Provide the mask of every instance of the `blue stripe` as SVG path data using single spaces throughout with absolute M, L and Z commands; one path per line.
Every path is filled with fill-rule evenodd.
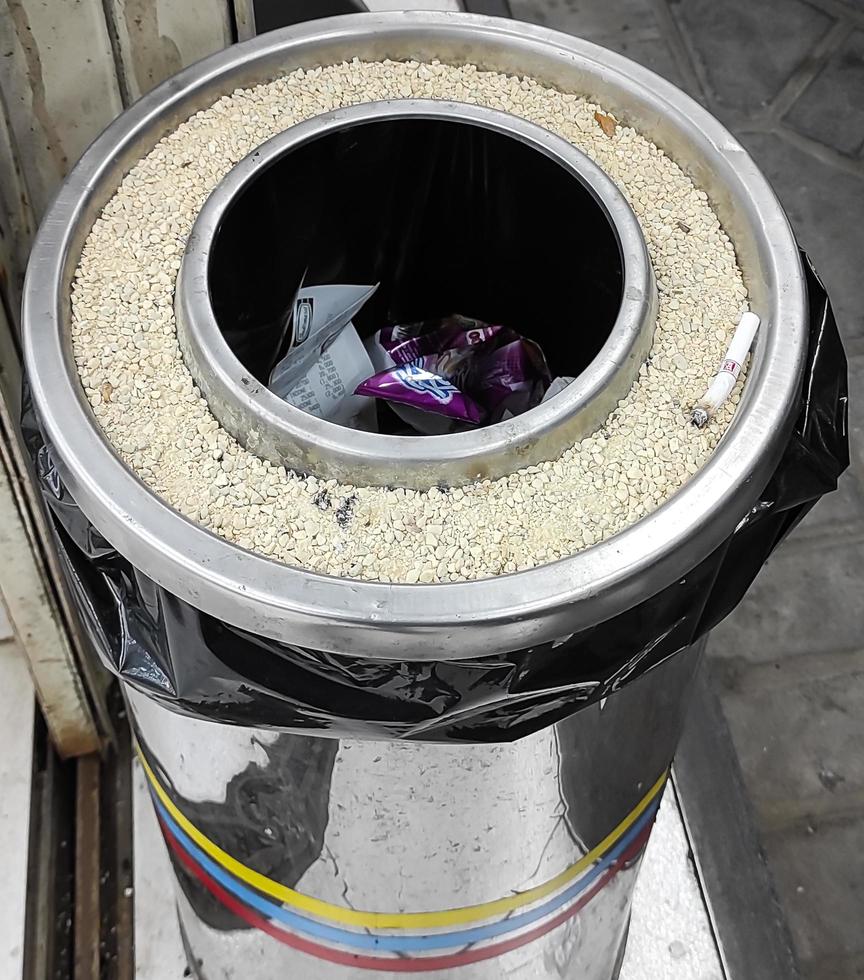
M 373 935 L 352 932 L 305 917 L 271 902 L 238 881 L 204 854 L 178 826 L 151 790 L 151 796 L 161 819 L 184 850 L 215 880 L 237 898 L 267 917 L 285 924 L 298 932 L 353 948 L 405 952 L 444 949 L 463 946 L 494 938 L 527 926 L 549 915 L 576 897 L 612 865 L 653 817 L 659 805 L 659 800 L 652 803 L 614 847 L 577 881 L 545 903 L 529 911 L 483 926 L 460 931 L 419 936 Z

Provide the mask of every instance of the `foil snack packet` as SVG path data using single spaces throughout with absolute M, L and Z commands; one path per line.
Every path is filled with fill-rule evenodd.
M 539 404 L 551 381 L 543 352 L 535 343 L 500 325 L 491 325 L 459 314 L 441 319 L 383 328 L 366 341 L 366 349 L 377 372 L 357 386 L 354 393 L 385 400 L 403 420 L 424 434 L 440 434 L 462 428 L 494 423 L 519 414 Z

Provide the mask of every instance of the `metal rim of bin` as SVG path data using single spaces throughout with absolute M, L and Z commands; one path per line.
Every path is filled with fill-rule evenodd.
M 175 310 L 178 338 L 187 365 L 217 420 L 246 448 L 274 463 L 355 485 L 401 486 L 422 489 L 441 483 L 456 487 L 477 479 L 493 479 L 557 456 L 570 445 L 596 431 L 631 387 L 652 345 L 657 299 L 653 273 L 641 229 L 622 192 L 598 166 L 566 140 L 512 114 L 472 105 L 441 100 L 402 99 L 355 105 L 315 116 L 273 137 L 239 162 L 213 191 L 201 210 L 189 238 L 176 283 Z M 621 306 L 607 340 L 587 368 L 563 392 L 514 419 L 471 431 L 442 436 L 394 436 L 360 431 L 318 418 L 289 404 L 252 377 L 227 344 L 210 303 L 209 268 L 212 247 L 226 214 L 242 193 L 268 168 L 301 147 L 327 134 L 374 122 L 425 118 L 467 124 L 510 137 L 553 160 L 591 195 L 617 239 L 623 273 Z
M 86 517 L 143 573 L 201 610 L 251 632 L 300 645 L 376 659 L 464 659 L 558 640 L 616 615 L 679 580 L 726 539 L 757 498 L 780 458 L 796 414 L 807 342 L 806 286 L 794 236 L 774 193 L 747 153 L 718 121 L 677 88 L 643 67 L 589 42 L 532 25 L 470 15 L 408 12 L 350 15 L 270 33 L 212 55 L 159 86 L 122 115 L 98 138 L 69 176 L 40 227 L 28 267 L 23 312 L 25 357 L 35 402 L 60 475 Z M 624 531 L 573 556 L 510 575 L 468 582 L 425 585 L 387 584 L 332 577 L 285 565 L 241 549 L 176 512 L 138 479 L 114 452 L 87 404 L 71 353 L 69 289 L 82 245 L 96 216 L 134 163 L 183 120 L 229 91 L 297 69 L 353 59 L 449 60 L 531 77 L 594 100 L 652 138 L 705 190 L 735 245 L 755 310 L 764 318 L 737 415 L 709 462 L 665 504 Z

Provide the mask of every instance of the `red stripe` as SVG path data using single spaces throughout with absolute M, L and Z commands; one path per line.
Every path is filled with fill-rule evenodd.
M 413 958 L 386 958 L 362 955 L 324 946 L 279 928 L 244 905 L 226 891 L 215 881 L 186 853 L 160 819 L 163 834 L 180 861 L 220 902 L 240 919 L 290 947 L 312 956 L 335 964 L 357 968 L 397 973 L 425 972 L 463 966 L 498 957 L 538 939 L 577 914 L 618 872 L 622 866 L 637 856 L 647 840 L 650 833 L 652 822 L 648 823 L 616 862 L 572 905 L 531 930 L 505 941 L 487 946 L 471 948 L 454 954 Z

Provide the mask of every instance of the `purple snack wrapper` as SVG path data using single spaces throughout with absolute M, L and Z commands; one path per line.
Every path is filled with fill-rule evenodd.
M 473 425 L 500 421 L 505 414 L 518 415 L 539 403 L 551 380 L 544 356 L 539 346 L 510 329 L 457 315 L 442 319 L 384 328 L 371 339 L 373 364 L 388 365 L 358 386 L 354 393 L 383 399 L 396 406 L 401 405 L 444 416 L 458 422 Z
M 474 424 L 482 422 L 486 413 L 476 402 L 465 394 L 451 381 L 437 370 L 441 359 L 435 355 L 427 355 L 380 372 L 360 384 L 355 390 L 356 394 L 382 398 L 394 403 L 412 406 L 454 419 Z
M 454 314 L 442 320 L 423 321 L 415 324 L 393 326 L 380 330 L 374 339 L 395 364 L 405 364 L 431 354 L 440 354 L 449 350 L 457 350 L 484 345 L 506 328 Z
M 506 411 L 513 415 L 521 414 L 539 403 L 551 381 L 542 351 L 532 342 L 520 337 L 483 356 L 476 365 L 469 382 L 477 381 L 482 389 L 482 403 L 491 417 L 497 422 Z

